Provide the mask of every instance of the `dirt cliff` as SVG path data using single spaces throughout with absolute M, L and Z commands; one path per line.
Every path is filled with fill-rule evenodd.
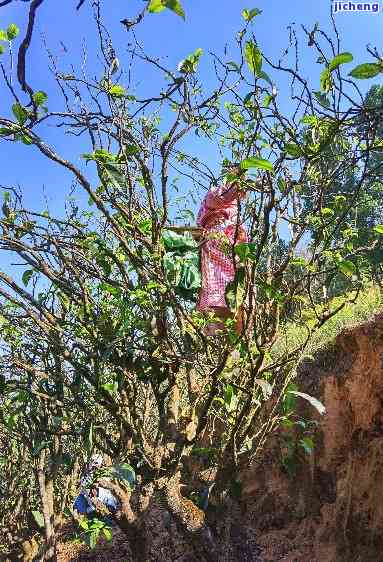
M 298 383 L 300 390 L 318 398 L 326 405 L 327 413 L 321 418 L 317 415 L 319 424 L 315 434 L 315 449 L 312 455 L 301 455 L 294 475 L 289 475 L 277 460 L 281 458 L 280 441 L 276 439 L 268 448 L 260 465 L 250 468 L 243 476 L 243 523 L 253 527 L 265 561 L 314 562 L 378 562 L 383 560 L 383 313 L 365 324 L 341 333 L 330 348 L 318 354 L 316 358 L 303 364 L 299 372 Z M 316 417 L 315 411 L 303 400 L 298 402 L 302 418 Z

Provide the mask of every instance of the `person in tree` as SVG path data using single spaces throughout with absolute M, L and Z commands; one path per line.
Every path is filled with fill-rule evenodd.
M 212 185 L 202 202 L 197 219 L 197 225 L 200 229 L 199 237 L 203 240 L 201 247 L 201 265 L 202 283 L 196 308 L 199 312 L 212 313 L 223 321 L 211 323 L 205 328 L 206 335 L 214 335 L 224 328 L 224 320 L 231 317 L 232 313 L 226 302 L 225 294 L 228 284 L 234 280 L 236 268 L 233 258 L 233 246 L 239 243 L 247 242 L 247 235 L 245 229 L 239 222 L 240 201 L 245 197 L 245 193 L 240 188 L 240 177 L 245 173 L 237 166 L 230 166 L 225 173 L 231 179 L 221 185 Z M 239 313 L 237 321 L 237 331 L 242 331 L 242 317 Z

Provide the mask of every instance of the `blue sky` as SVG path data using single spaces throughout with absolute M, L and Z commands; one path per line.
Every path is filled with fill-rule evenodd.
M 175 68 L 180 60 L 200 46 L 205 51 L 200 66 L 200 77 L 207 88 L 212 82 L 212 69 L 209 51 L 222 55 L 226 43 L 232 46 L 235 33 L 243 27 L 241 12 L 244 8 L 259 8 L 264 12 L 254 20 L 254 33 L 261 48 L 270 57 L 276 59 L 286 45 L 288 37 L 287 26 L 293 23 L 302 24 L 311 29 L 317 21 L 324 30 L 331 31 L 330 2 L 326 0 L 309 1 L 301 0 L 257 0 L 254 4 L 244 0 L 181 0 L 186 13 L 186 22 L 168 10 L 160 14 L 148 15 L 136 33 L 148 53 L 154 56 L 163 56 L 167 66 Z M 74 11 L 77 0 L 46 0 L 39 11 L 32 45 L 28 55 L 27 78 L 34 88 L 46 91 L 49 96 L 49 107 L 52 111 L 62 109 L 62 103 L 47 68 L 47 55 L 42 42 L 43 35 L 48 46 L 60 59 L 60 66 L 69 70 L 72 63 L 76 68 L 80 64 L 82 48 L 85 43 L 88 49 L 88 68 L 91 74 L 98 69 L 95 29 L 91 13 L 91 1 L 87 0 L 79 12 Z M 25 202 L 36 210 L 44 208 L 47 201 L 52 213 L 61 213 L 71 186 L 71 178 L 57 166 L 44 160 L 35 149 L 24 145 L 0 142 L 1 185 L 20 185 L 25 196 Z M 342 43 L 341 50 L 354 53 L 354 65 L 371 60 L 365 49 L 367 43 L 381 48 L 383 32 L 383 5 L 378 15 L 363 13 L 339 13 L 335 17 Z M 130 36 L 118 21 L 133 16 L 143 5 L 142 0 L 103 0 L 104 17 L 112 33 L 122 66 L 127 60 L 126 49 Z M 39 131 L 60 153 L 80 166 L 85 166 L 79 155 L 90 150 L 87 139 L 68 137 L 62 130 L 51 127 Z M 0 28 L 5 28 L 10 23 L 17 23 L 22 33 L 16 42 L 17 47 L 26 27 L 28 4 L 15 0 L 12 4 L 0 9 Z M 306 75 L 319 83 L 320 65 L 315 63 L 316 56 L 306 46 L 303 62 Z M 138 91 L 147 92 L 156 84 L 142 67 L 135 76 Z M 195 152 L 204 154 L 212 168 L 218 169 L 217 154 L 195 140 L 191 141 Z M 0 113 L 10 116 L 11 98 L 0 81 Z M 288 91 L 281 91 L 284 108 L 288 111 L 290 103 Z M 361 85 L 366 91 L 374 81 L 366 81 Z M 3 55 L 2 60 L 8 65 L 8 59 Z M 89 169 L 90 177 L 96 180 Z

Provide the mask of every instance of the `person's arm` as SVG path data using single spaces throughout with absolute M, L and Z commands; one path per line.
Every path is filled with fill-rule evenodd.
M 238 167 L 228 169 L 228 173 L 237 177 L 229 183 L 221 186 L 215 190 L 210 190 L 206 198 L 205 202 L 207 209 L 218 209 L 230 204 L 237 199 L 240 195 L 239 186 L 240 188 L 239 180 L 246 172 Z

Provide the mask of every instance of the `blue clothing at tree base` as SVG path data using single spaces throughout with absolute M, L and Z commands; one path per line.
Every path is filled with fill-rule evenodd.
M 73 506 L 80 514 L 85 514 L 89 515 L 95 512 L 96 509 L 91 500 L 91 498 L 87 497 L 84 493 L 80 493 L 76 499 Z M 97 499 L 106 506 L 109 510 L 113 512 L 117 510 L 118 506 L 118 502 L 111 492 L 105 488 L 99 487 L 97 490 Z

